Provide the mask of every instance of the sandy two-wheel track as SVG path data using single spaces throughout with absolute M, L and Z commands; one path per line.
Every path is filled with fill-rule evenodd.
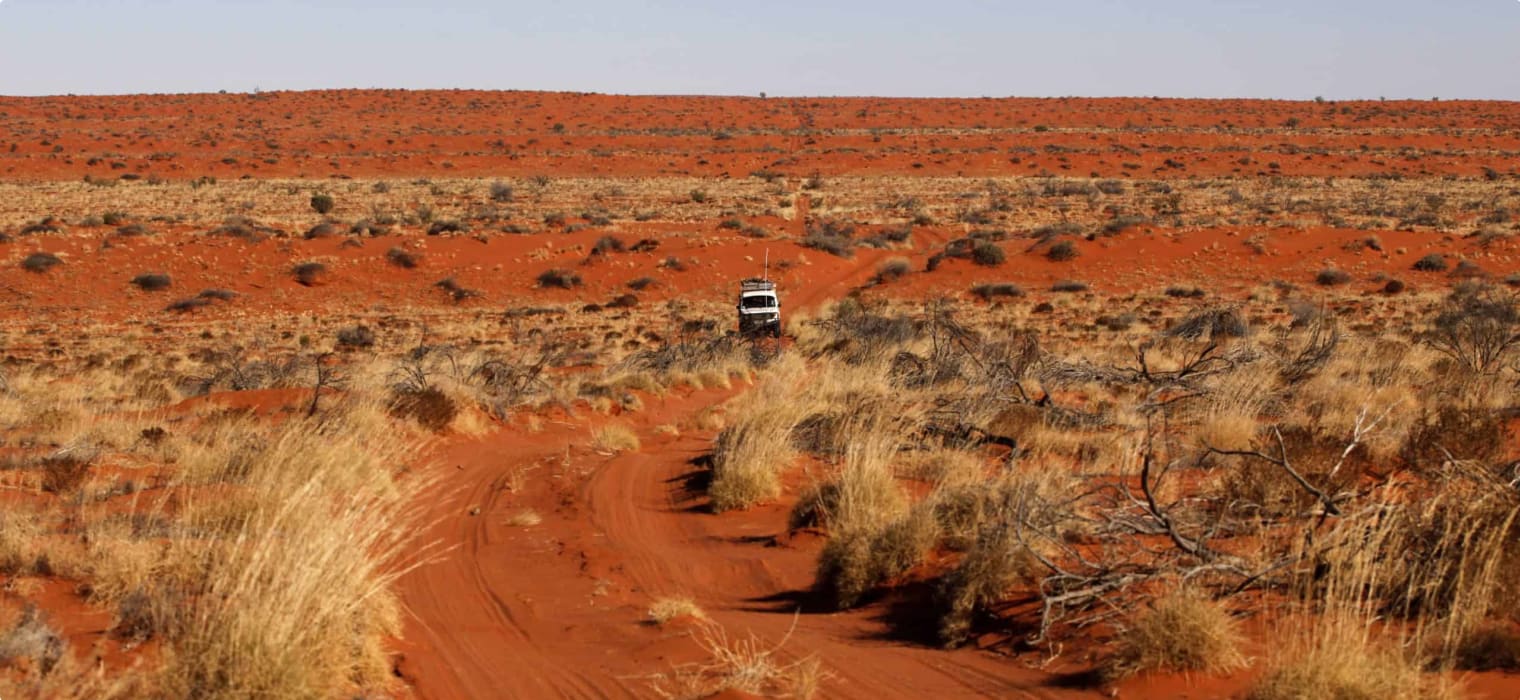
M 548 420 L 540 433 L 508 428 L 479 439 L 454 438 L 439 449 L 432 467 L 443 472 L 438 485 L 426 493 L 421 542 L 437 544 L 440 552 L 401 580 L 401 592 L 410 614 L 399 671 L 422 698 L 650 697 L 653 676 L 704 657 L 688 626 L 664 629 L 645 623 L 648 604 L 662 595 L 690 596 L 732 637 L 755 636 L 790 659 L 816 654 L 828 674 L 825 696 L 875 699 L 962 696 L 1029 698 L 1097 696 L 1059 685 L 1052 674 L 1013 658 L 974 649 L 951 651 L 893 637 L 881 605 L 837 613 L 807 603 L 820 541 L 810 536 L 788 537 L 784 502 L 719 516 L 711 513 L 698 485 L 714 435 L 694 429 L 692 418 L 703 409 L 743 395 L 743 384 L 729 390 L 677 388 L 665 397 L 647 397 L 645 410 L 613 418 L 599 416 Z M 862 254 L 845 274 L 790 290 L 791 309 L 811 308 L 867 281 L 883 253 Z M 642 448 L 608 455 L 591 448 L 591 428 L 608 419 L 626 423 L 638 431 Z M 526 510 L 543 519 L 528 527 L 511 521 Z M 679 426 L 680 436 L 660 435 L 654 427 Z
M 732 635 L 753 634 L 774 645 L 785 641 L 783 655 L 819 655 L 829 674 L 827 696 L 869 698 L 954 696 L 1073 697 L 1081 693 L 1052 685 L 1051 676 L 1015 660 L 976 650 L 945 651 L 890 638 L 877 609 L 828 614 L 804 607 L 818 541 L 786 537 L 784 511 L 778 506 L 713 516 L 690 483 L 702 473 L 693 463 L 709 451 L 711 434 L 660 437 L 650 429 L 658 424 L 683 424 L 696 411 L 725 399 L 734 392 L 678 390 L 631 417 L 646 445 L 638 451 L 606 456 L 589 449 L 585 424 L 563 421 L 534 436 L 507 430 L 479 440 L 457 440 L 440 452 L 437 466 L 453 476 L 428 495 L 435 524 L 425 537 L 454 547 L 404 578 L 401 589 L 412 616 L 402 670 L 422 698 L 545 697 L 650 697 L 650 675 L 669 671 L 674 663 L 700 659 L 701 652 L 685 630 L 663 630 L 642 622 L 648 603 L 660 595 L 690 595 Z M 542 514 L 542 523 L 524 528 L 507 522 L 525 507 Z

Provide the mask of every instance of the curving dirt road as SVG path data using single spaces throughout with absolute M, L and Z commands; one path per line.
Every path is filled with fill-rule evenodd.
M 455 546 L 441 558 L 412 572 L 401 582 L 402 595 L 412 615 L 400 670 L 424 698 L 563 697 L 651 697 L 650 676 L 702 657 L 689 635 L 647 626 L 641 622 L 649 602 L 660 595 L 689 594 L 732 635 L 753 634 L 773 645 L 785 639 L 784 655 L 818 655 L 831 677 L 826 685 L 828 697 L 918 697 L 927 696 L 1068 697 L 1075 692 L 1049 685 L 1050 676 L 1013 660 L 975 650 L 950 652 L 888 638 L 882 610 L 796 613 L 811 582 L 816 540 L 788 541 L 782 505 L 717 516 L 706 512 L 702 496 L 690 485 L 702 472 L 695 464 L 710 448 L 711 434 L 655 435 L 654 425 L 681 424 L 696 411 L 725 399 L 733 392 L 708 390 L 651 400 L 645 412 L 620 418 L 635 426 L 645 444 L 641 450 L 612 456 L 590 450 L 588 426 L 577 421 L 553 424 L 537 436 L 506 430 L 480 440 L 457 440 L 441 450 L 438 467 L 452 474 L 428 497 L 435 522 L 425 538 Z M 527 508 L 543 517 L 537 525 L 515 527 L 509 520 Z
M 695 431 L 691 419 L 697 412 L 735 396 L 736 390 L 678 390 L 663 398 L 649 398 L 643 411 L 611 419 L 595 416 L 549 422 L 540 434 L 507 429 L 477 440 L 456 438 L 439 449 L 436 468 L 445 472 L 438 487 L 418 497 L 428 500 L 422 541 L 440 543 L 448 551 L 404 577 L 399 588 L 410 613 L 399 671 L 421 698 L 602 698 L 651 697 L 653 677 L 704 655 L 687 630 L 666 631 L 643 623 L 649 603 L 661 595 L 689 595 L 732 636 L 753 635 L 793 658 L 816 654 L 827 670 L 826 697 L 865 698 L 968 697 L 1041 698 L 1096 696 L 1060 686 L 1051 674 L 1014 659 L 975 650 L 948 651 L 893 637 L 885 617 L 914 618 L 916 612 L 881 604 L 847 612 L 829 612 L 807 604 L 819 542 L 814 538 L 790 539 L 785 532 L 787 503 L 771 504 L 740 513 L 710 514 L 698 484 L 704 470 L 696 465 L 711 449 L 712 434 Z M 796 272 L 781 279 L 791 309 L 815 307 L 868 280 L 888 251 L 862 251 L 845 276 L 817 280 Z M 591 450 L 590 435 L 598 420 L 627 423 L 639 433 L 642 449 L 612 456 Z M 542 518 L 537 524 L 513 523 L 527 510 Z M 680 436 L 658 434 L 655 426 L 677 425 Z

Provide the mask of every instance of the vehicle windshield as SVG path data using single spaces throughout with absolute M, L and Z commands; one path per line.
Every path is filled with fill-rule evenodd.
M 757 295 L 743 297 L 741 301 L 741 307 L 746 309 L 769 308 L 776 307 L 775 298 L 770 296 Z

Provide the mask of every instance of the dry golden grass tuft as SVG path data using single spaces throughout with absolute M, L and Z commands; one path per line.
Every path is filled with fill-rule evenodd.
M 706 613 L 692 598 L 685 596 L 667 596 L 656 599 L 650 606 L 647 614 L 650 621 L 657 625 L 663 625 L 679 619 L 686 619 L 698 621 L 704 621 L 708 619 Z
M 627 425 L 619 423 L 610 423 L 597 428 L 592 431 L 592 447 L 600 452 L 610 453 L 636 451 L 640 449 L 641 443 L 637 433 Z
M 1245 693 L 1246 700 L 1356 700 L 1364 698 L 1456 700 L 1462 696 L 1458 688 L 1442 677 L 1426 675 L 1420 665 L 1395 645 L 1378 643 L 1368 639 L 1365 623 L 1355 620 L 1324 619 L 1308 623 L 1319 628 L 1316 640 L 1299 645 L 1273 664 Z
M 675 667 L 671 672 L 653 675 L 650 679 L 650 689 L 661 698 L 692 700 L 709 697 L 728 691 L 765 697 L 813 698 L 828 675 L 819 659 L 813 656 L 789 661 L 783 654 L 783 648 L 790 638 L 790 632 L 778 642 L 771 644 L 753 634 L 734 639 L 720 626 L 710 622 L 699 625 L 694 638 L 707 657 L 704 661 Z
M 513 527 L 530 527 L 538 525 L 542 522 L 542 516 L 534 510 L 528 509 L 523 509 L 515 513 L 506 520 L 506 524 Z
M 787 356 L 780 359 L 767 373 L 759 386 L 747 396 L 732 416 L 731 423 L 718 436 L 713 456 L 713 478 L 708 490 L 713 509 L 719 512 L 745 508 L 776 497 L 780 492 L 780 474 L 791 465 L 796 452 L 791 443 L 792 432 L 798 420 L 798 400 L 804 363 L 793 357 Z
M 654 429 L 655 434 L 667 437 L 678 437 L 680 434 L 680 429 L 675 424 L 658 424 Z
M 1117 651 L 1105 664 L 1104 676 L 1114 680 L 1149 671 L 1198 671 L 1210 673 L 1224 673 L 1242 668 L 1246 661 L 1240 649 L 1241 635 L 1229 614 L 1212 601 L 1192 593 L 1177 591 L 1156 600 L 1149 609 L 1128 623 L 1120 634 Z
M 370 423 L 351 414 L 378 410 L 377 406 L 355 406 L 346 421 L 342 416 L 322 423 L 291 422 L 279 429 L 246 477 L 246 488 L 256 496 L 239 518 L 223 522 L 225 542 L 187 543 L 192 552 L 206 547 L 205 567 L 185 582 L 194 595 L 163 672 L 164 687 L 171 693 L 197 697 L 316 696 L 386 688 L 393 680 L 382 644 L 399 631 L 399 610 L 387 588 L 409 560 L 417 560 L 408 546 L 409 501 L 394 482 L 394 469 L 410 460 L 409 447 L 392 432 L 362 431 Z

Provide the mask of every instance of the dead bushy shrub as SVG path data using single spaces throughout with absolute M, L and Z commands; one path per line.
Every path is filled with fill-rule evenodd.
M 888 315 L 881 313 L 874 307 L 851 300 L 846 300 L 837 306 L 832 317 L 819 320 L 813 323 L 825 332 L 809 345 L 808 350 L 817 354 L 828 354 L 838 356 L 853 364 L 890 356 L 889 351 L 919 336 L 922 331 L 921 326 L 912 319 L 900 314 Z
M 1345 440 L 1322 435 L 1310 428 L 1299 426 L 1282 426 L 1275 431 L 1265 431 L 1247 438 L 1248 443 L 1254 437 L 1256 449 L 1275 458 L 1286 456 L 1286 461 L 1300 476 L 1323 492 L 1337 493 L 1358 481 L 1370 465 L 1365 446 L 1359 446 L 1347 453 Z M 1288 516 L 1312 507 L 1318 500 L 1316 496 L 1306 491 L 1286 469 L 1260 460 L 1231 461 L 1223 462 L 1225 473 L 1221 483 L 1223 501 L 1268 517 Z M 1281 443 L 1276 438 L 1280 431 Z
M 340 348 L 365 348 L 372 347 L 376 341 L 375 333 L 367 326 L 361 324 L 339 330 L 336 337 L 337 343 Z
M 853 258 L 856 242 L 853 237 L 855 228 L 853 224 L 834 220 L 827 220 L 810 224 L 805 235 L 799 244 L 804 247 L 819 250 L 841 258 Z
M 1520 347 L 1520 310 L 1513 295 L 1480 285 L 1469 289 L 1458 289 L 1448 298 L 1423 338 L 1429 346 L 1474 373 L 1487 374 L 1501 370 Z
M 67 650 L 67 643 L 60 633 L 47 623 L 43 612 L 33 604 L 28 604 L 21 616 L 10 629 L 0 634 L 0 665 L 14 665 L 24 658 L 38 674 L 44 676 L 51 672 L 64 657 Z
M 184 593 L 175 585 L 161 581 L 143 584 L 118 600 L 115 620 L 111 628 L 111 636 L 119 640 L 141 643 L 151 639 L 171 637 L 181 630 L 185 621 L 184 615 L 189 606 Z
M 1165 336 L 1194 341 L 1217 341 L 1229 338 L 1240 338 L 1249 335 L 1249 327 L 1245 319 L 1238 309 L 1228 308 L 1212 308 L 1193 312 L 1164 331 Z
M 1452 461 L 1474 462 L 1485 467 L 1495 467 L 1505 455 L 1507 440 L 1506 420 L 1497 412 L 1479 404 L 1444 403 L 1434 407 L 1425 407 L 1410 428 L 1401 451 L 1401 456 L 1406 465 L 1417 470 L 1428 472 Z
M 70 494 L 78 490 L 88 477 L 95 457 L 93 453 L 82 450 L 63 450 L 43 458 L 41 464 L 43 472 L 42 489 L 46 492 L 63 495 Z

